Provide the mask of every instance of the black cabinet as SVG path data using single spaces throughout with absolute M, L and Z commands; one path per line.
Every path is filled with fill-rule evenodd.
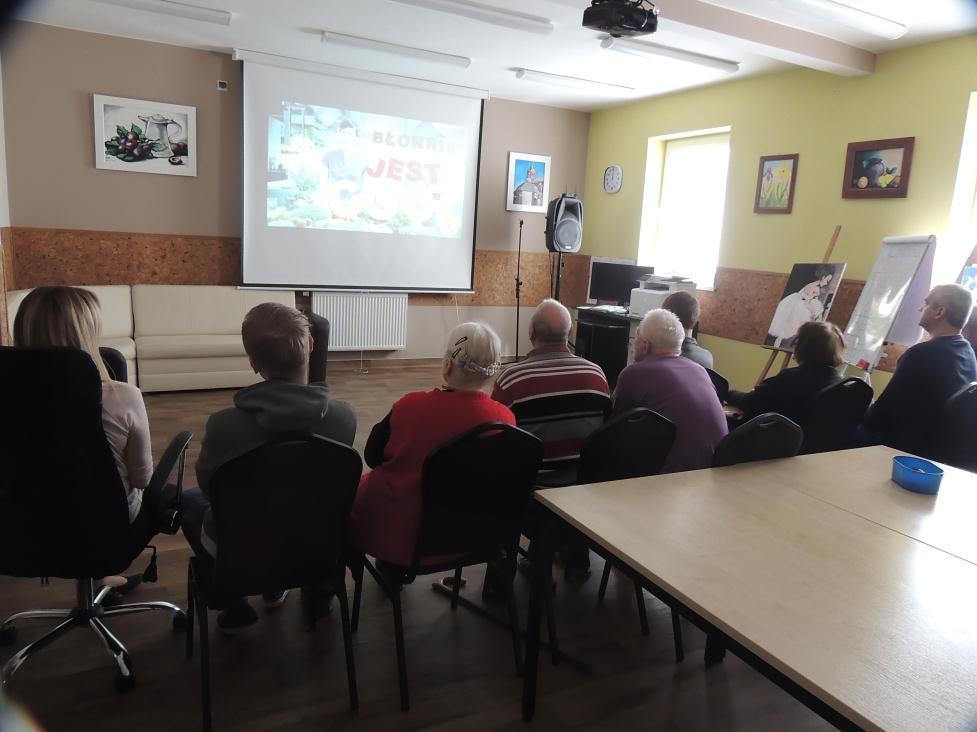
M 576 354 L 600 366 L 603 370 L 610 386 L 614 388 L 619 374 L 628 363 L 630 324 L 628 316 L 604 313 L 578 307 L 575 349 Z

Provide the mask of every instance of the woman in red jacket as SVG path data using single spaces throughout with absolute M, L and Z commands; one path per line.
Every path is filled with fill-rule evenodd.
M 362 551 L 380 560 L 402 566 L 409 565 L 412 561 L 421 515 L 421 474 L 424 461 L 433 450 L 471 428 L 483 423 L 496 421 L 514 425 L 516 420 L 510 409 L 491 399 L 487 392 L 500 365 L 501 343 L 497 334 L 485 324 L 470 322 L 456 326 L 450 333 L 442 367 L 443 386 L 430 391 L 409 393 L 396 402 L 386 417 L 373 428 L 364 451 L 365 460 L 373 470 L 361 479 L 351 517 L 351 533 L 354 544 Z

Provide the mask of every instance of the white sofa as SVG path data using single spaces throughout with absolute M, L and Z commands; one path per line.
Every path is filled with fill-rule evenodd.
M 110 285 L 106 286 L 81 286 L 91 291 L 98 297 L 101 308 L 103 324 L 103 335 L 99 345 L 113 348 L 121 352 L 127 363 L 128 379 L 129 383 L 136 383 L 136 349 L 133 334 L 133 315 L 130 289 L 129 285 Z M 12 343 L 15 316 L 22 301 L 31 289 L 8 291 L 6 298 L 9 329 Z
M 294 291 L 256 290 L 243 290 L 226 286 L 133 285 L 132 290 L 132 309 L 134 321 L 135 349 L 138 357 L 139 385 L 144 392 L 236 387 L 249 385 L 260 380 L 251 368 L 242 343 L 240 332 L 243 317 L 250 308 L 262 302 L 278 302 L 295 307 Z

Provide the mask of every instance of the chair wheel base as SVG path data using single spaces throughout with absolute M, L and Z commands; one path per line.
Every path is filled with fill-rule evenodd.
M 187 617 L 186 613 L 181 611 L 181 612 L 173 616 L 172 625 L 173 631 L 180 632 L 186 629 L 187 623 Z
M 122 693 L 130 692 L 135 686 L 136 680 L 134 674 L 124 675 L 121 673 L 117 673 L 115 677 L 114 685 L 117 692 Z
M 10 625 L 12 626 L 7 626 L 0 629 L 0 646 L 8 646 L 13 645 L 17 637 L 17 627 Z

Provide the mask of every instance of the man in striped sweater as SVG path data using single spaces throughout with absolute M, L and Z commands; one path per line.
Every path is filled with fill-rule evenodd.
M 568 341 L 571 325 L 570 313 L 560 302 L 546 298 L 536 309 L 530 323 L 530 340 L 533 348 L 524 360 L 507 367 L 497 379 L 492 397 L 512 410 L 516 417 L 517 425 L 538 437 L 544 445 L 544 471 L 579 456 L 580 448 L 593 431 L 601 425 L 611 406 L 609 387 L 602 369 L 597 365 L 570 352 Z M 586 546 L 571 548 L 567 558 L 567 578 L 585 578 L 589 573 L 589 557 Z

